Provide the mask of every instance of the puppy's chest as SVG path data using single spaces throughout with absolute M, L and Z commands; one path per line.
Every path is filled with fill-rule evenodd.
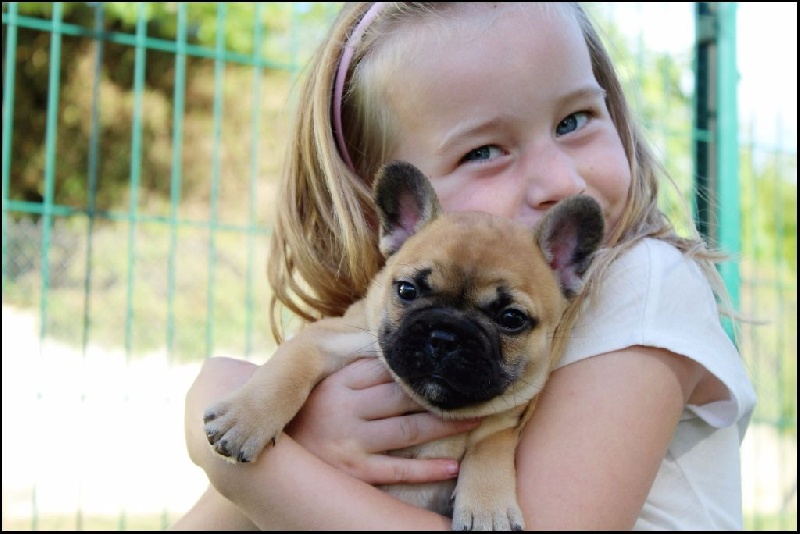
M 456 484 L 456 479 L 423 484 L 401 484 L 380 486 L 382 490 L 412 505 L 430 510 L 448 517 L 452 517 L 453 507 L 453 495 Z M 468 432 L 435 441 L 390 452 L 394 455 L 411 458 L 452 458 L 460 461 L 466 451 L 468 440 Z
M 450 436 L 434 441 L 407 448 L 391 451 L 392 455 L 408 458 L 451 458 L 460 461 L 464 454 L 467 447 L 468 441 L 469 433 L 462 433 L 456 435 Z
M 380 486 L 380 489 L 393 496 L 413 506 L 426 509 L 447 517 L 452 517 L 453 513 L 453 497 L 456 485 L 456 479 L 423 484 L 401 484 Z

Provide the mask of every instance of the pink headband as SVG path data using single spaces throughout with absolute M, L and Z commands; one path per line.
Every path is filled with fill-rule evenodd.
M 334 87 L 333 104 L 333 122 L 335 136 L 340 155 L 349 168 L 355 173 L 355 168 L 349 156 L 343 133 L 341 111 L 344 86 L 351 61 L 358 43 L 367 28 L 386 2 L 375 2 L 366 12 L 348 39 L 341 57 L 337 70 Z

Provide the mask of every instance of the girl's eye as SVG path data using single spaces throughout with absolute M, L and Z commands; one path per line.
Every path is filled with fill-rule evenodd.
M 499 156 L 502 155 L 501 149 L 493 145 L 484 145 L 469 152 L 462 158 L 461 162 L 487 161 Z
M 569 134 L 583 127 L 588 121 L 590 117 L 589 112 L 584 111 L 580 112 L 574 113 L 568 116 L 559 123 L 556 128 L 556 134 L 560 136 Z

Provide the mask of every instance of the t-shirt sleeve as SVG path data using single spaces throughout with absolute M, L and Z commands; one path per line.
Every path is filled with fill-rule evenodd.
M 755 405 L 755 395 L 740 355 L 721 325 L 714 295 L 698 265 L 669 244 L 647 238 L 619 258 L 610 266 L 595 298 L 587 301 L 572 331 L 563 356 L 557 367 L 562 367 L 586 358 L 636 345 L 659 347 L 695 360 L 718 378 L 729 390 L 729 399 L 698 406 L 688 405 L 688 409 L 712 426 L 720 428 L 748 418 Z

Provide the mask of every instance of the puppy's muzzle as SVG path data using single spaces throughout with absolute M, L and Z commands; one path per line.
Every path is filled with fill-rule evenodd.
M 464 312 L 447 308 L 429 308 L 409 313 L 394 332 L 387 337 L 383 350 L 386 361 L 395 373 L 419 395 L 433 405 L 442 409 L 455 409 L 487 401 L 503 393 L 513 379 L 503 361 L 500 338 L 497 333 Z

